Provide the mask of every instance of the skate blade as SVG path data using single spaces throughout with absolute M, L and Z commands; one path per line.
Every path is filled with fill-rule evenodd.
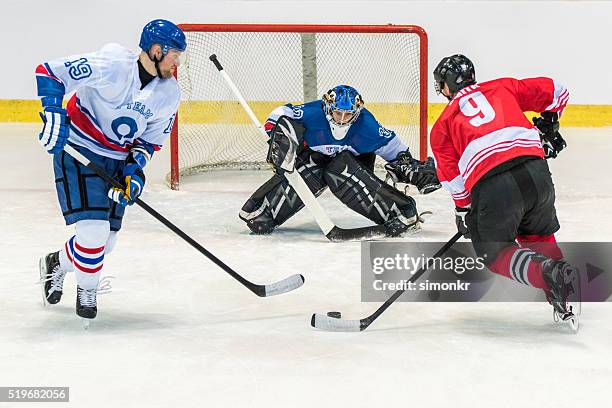
M 573 332 L 575 334 L 577 334 L 580 328 L 580 326 L 579 317 L 574 315 L 567 322 L 570 328 Z
M 570 329 L 574 334 L 578 333 L 580 327 L 579 318 L 578 316 L 571 313 L 567 313 L 563 318 L 563 322 L 567 324 Z
M 46 267 L 46 257 L 43 257 L 39 259 L 39 272 L 41 288 L 42 296 L 43 307 L 47 307 L 48 303 L 45 291 L 45 284 L 47 272 Z
M 92 319 L 82 318 L 81 317 L 82 326 L 84 330 L 88 330 L 90 326 L 90 324 Z
M 567 323 L 574 334 L 578 333 L 580 328 L 581 302 L 581 278 L 579 270 L 576 269 L 576 273 L 572 283 L 574 289 L 574 293 L 570 295 L 569 299 L 566 302 L 566 307 L 569 311 L 569 316 L 563 320 Z
M 579 316 L 569 312 L 561 314 L 553 310 L 553 320 L 557 323 L 563 323 L 567 325 L 574 334 L 578 333 L 580 327 Z

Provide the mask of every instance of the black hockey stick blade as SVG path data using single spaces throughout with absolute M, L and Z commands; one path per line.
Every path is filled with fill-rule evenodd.
M 326 236 L 331 242 L 338 242 L 360 240 L 379 239 L 387 237 L 386 228 L 384 225 L 376 225 L 372 226 L 349 229 L 345 229 L 335 226 L 332 229 Z
M 255 285 L 255 290 L 252 289 L 255 294 L 261 297 L 268 297 L 277 295 L 289 292 L 296 289 L 300 287 L 304 284 L 305 280 L 304 276 L 300 274 L 295 274 L 278 282 L 266 285 Z
M 325 331 L 346 332 L 356 332 L 365 330 L 389 307 L 405 292 L 405 288 L 397 291 L 388 299 L 373 313 L 368 317 L 358 320 L 344 320 L 340 318 L 336 318 L 321 314 L 313 314 L 311 318 L 311 326 Z M 407 282 L 414 282 L 427 271 L 435 259 L 443 255 L 462 235 L 459 231 L 433 255 L 426 265 L 419 269 Z

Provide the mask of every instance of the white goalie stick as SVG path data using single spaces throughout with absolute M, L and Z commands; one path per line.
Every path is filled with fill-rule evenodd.
M 136 198 L 135 203 L 167 227 L 226 272 L 236 280 L 255 294 L 260 297 L 267 297 L 289 292 L 302 286 L 304 282 L 304 277 L 300 274 L 295 274 L 275 283 L 266 285 L 256 284 L 248 280 L 239 274 L 171 222 L 139 198 Z M 108 183 L 117 188 L 125 189 L 119 182 L 108 175 L 104 169 L 92 162 L 70 145 L 66 144 L 63 150 L 84 166 L 91 170 Z
M 310 211 L 318 225 L 326 237 L 333 242 L 340 241 L 382 238 L 387 236 L 385 225 L 376 225 L 368 227 L 345 229 L 336 226 L 326 213 L 299 173 L 295 171 L 285 171 L 283 174 L 304 204 Z M 268 135 L 234 83 L 225 71 L 214 53 L 209 58 L 214 64 L 253 123 L 264 137 L 267 139 Z

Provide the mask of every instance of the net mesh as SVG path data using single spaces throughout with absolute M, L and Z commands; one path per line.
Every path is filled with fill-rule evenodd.
M 214 168 L 265 168 L 267 143 L 252 123 L 209 58 L 214 52 L 262 124 L 273 109 L 286 103 L 300 103 L 320 98 L 325 91 L 339 84 L 346 84 L 355 87 L 363 97 L 366 106 L 383 125 L 395 131 L 410 147 L 413 152 L 419 152 L 419 36 L 408 33 L 313 33 L 307 34 L 279 32 L 186 32 L 188 48 L 184 53 L 178 75 L 182 98 L 178 119 L 178 164 L 178 173 L 183 176 Z

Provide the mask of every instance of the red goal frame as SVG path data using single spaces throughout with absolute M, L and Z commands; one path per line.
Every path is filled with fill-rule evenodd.
M 426 31 L 422 27 L 414 25 L 328 25 L 306 24 L 178 24 L 184 32 L 280 32 L 313 33 L 397 33 L 416 34 L 419 38 L 419 54 L 420 58 L 419 65 L 420 84 L 419 95 L 420 100 L 419 119 L 419 155 L 421 160 L 427 159 L 428 149 L 427 137 L 428 131 L 428 40 Z M 171 146 L 171 161 L 170 184 L 172 189 L 178 189 L 179 179 L 179 160 L 178 139 L 179 115 L 177 111 L 170 138 Z

